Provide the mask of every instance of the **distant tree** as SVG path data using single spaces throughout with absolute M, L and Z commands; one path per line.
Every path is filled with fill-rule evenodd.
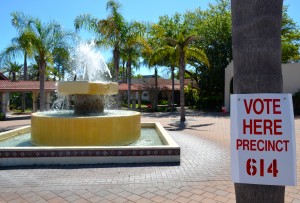
M 232 60 L 232 46 L 231 21 L 230 0 L 216 0 L 215 4 L 209 4 L 209 7 L 205 10 L 198 9 L 185 13 L 184 17 L 192 29 L 197 33 L 203 37 L 196 42 L 205 52 L 210 63 L 210 68 L 203 64 L 192 58 L 190 60 L 192 67 L 196 67 L 191 75 L 199 84 L 201 98 L 206 98 L 208 97 L 217 98 L 221 105 L 223 101 L 224 87 L 225 69 Z M 282 40 L 282 63 L 293 62 L 299 61 L 299 47 L 300 41 L 299 28 L 295 22 L 287 14 L 288 7 L 284 7 L 283 12 L 282 28 L 281 32 Z
M 144 31 L 145 33 L 145 28 L 143 24 L 135 21 L 131 21 L 133 22 L 126 23 L 125 27 L 124 38 L 124 43 L 122 44 L 121 51 L 123 56 L 126 60 L 127 78 L 128 90 L 127 94 L 128 98 L 128 109 L 130 109 L 131 97 L 131 87 L 132 65 L 133 61 L 137 60 L 141 55 L 141 49 L 146 45 L 146 41 L 143 37 Z
M 139 74 L 135 75 L 131 78 L 143 78 L 143 75 Z
M 300 31 L 299 27 L 289 15 L 288 17 L 288 7 L 284 5 L 283 9 L 282 26 L 281 32 L 282 50 L 282 62 L 285 63 L 294 62 L 298 62 L 300 59 L 300 52 L 299 54 L 300 46 Z
M 52 50 L 53 59 L 54 67 L 52 68 L 52 72 L 54 76 L 54 81 L 56 78 L 57 77 L 59 81 L 64 80 L 65 76 L 66 73 L 71 72 L 72 66 L 71 68 L 70 59 L 70 52 L 64 47 L 57 47 Z
M 223 102 L 225 69 L 232 59 L 231 25 L 230 2 L 227 0 L 217 0 L 215 4 L 209 4 L 208 9 L 204 10 L 197 9 L 192 12 L 187 12 L 185 15 L 185 20 L 190 23 L 190 25 L 202 38 L 196 42 L 196 46 L 202 47 L 205 52 L 210 63 L 210 67 L 194 58 L 190 58 L 190 62 L 194 68 L 190 75 L 199 85 L 201 98 L 211 97 L 214 98 L 221 98 L 217 100 Z
M 30 42 L 29 35 L 25 30 L 24 32 L 20 32 L 18 37 L 13 38 L 10 45 L 3 50 L 0 55 L 0 62 L 2 62 L 8 60 L 15 60 L 22 56 L 23 56 L 24 61 L 23 74 L 22 78 L 23 80 L 27 80 L 27 61 L 28 55 L 32 56 L 32 47 Z
M 24 60 L 23 67 L 23 75 L 21 79 L 25 80 L 29 79 L 27 77 L 28 68 L 27 67 L 27 60 L 28 56 L 32 56 L 33 52 L 32 51 L 32 47 L 29 39 L 28 38 L 28 34 L 25 29 L 24 31 L 23 29 L 19 31 L 19 36 L 15 38 L 13 38 L 10 45 L 4 49 L 2 53 L 0 55 L 0 63 L 1 65 L 1 61 L 10 60 L 15 60 L 21 56 L 22 54 L 23 56 L 23 62 Z M 24 112 L 25 110 L 25 104 L 26 96 L 25 92 L 22 92 L 22 104 L 21 111 Z M 12 20 L 13 26 L 14 24 Z
M 180 87 L 180 104 L 181 110 L 180 121 L 185 123 L 185 106 L 184 83 L 185 69 L 188 62 L 190 58 L 194 58 L 209 66 L 209 63 L 206 56 L 205 52 L 199 47 L 194 46 L 195 42 L 201 38 L 196 35 L 192 31 L 188 25 L 184 20 L 180 14 L 176 14 L 170 18 L 166 16 L 161 17 L 158 25 L 157 32 L 160 39 L 162 43 L 161 49 L 160 47 L 152 57 L 159 54 L 163 59 L 168 59 L 168 64 L 172 66 L 178 65 L 179 69 Z
M 32 80 L 39 81 L 39 68 L 37 64 L 35 63 L 33 63 L 29 65 L 28 68 L 28 80 Z
M 15 81 L 20 78 L 21 78 L 21 75 L 22 65 L 16 62 L 8 61 L 7 60 L 4 64 L 4 66 L 1 71 L 5 74 L 7 74 L 9 79 L 13 80 L 11 81 Z M 17 77 L 18 75 L 18 79 Z
M 179 59 L 179 66 L 180 86 L 180 101 L 181 113 L 180 120 L 181 122 L 185 122 L 185 106 L 184 87 L 184 83 L 185 69 L 187 58 L 188 56 L 196 58 L 201 59 L 202 62 L 206 64 L 210 64 L 209 63 L 204 52 L 200 49 L 193 47 L 188 47 L 194 42 L 192 41 L 196 41 L 198 37 L 194 36 L 190 36 L 184 37 L 183 35 L 179 35 L 176 39 L 171 38 L 167 38 L 167 41 L 176 48 L 176 52 L 178 53 Z

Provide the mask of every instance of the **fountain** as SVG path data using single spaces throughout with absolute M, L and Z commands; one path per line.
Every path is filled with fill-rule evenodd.
M 103 60 L 102 56 L 93 53 L 88 49 L 85 55 L 78 58 L 87 58 L 86 61 L 80 61 L 78 66 L 84 66 L 81 70 L 76 71 L 76 76 L 79 81 L 66 81 L 58 83 L 58 93 L 65 96 L 67 98 L 72 97 L 74 104 L 74 110 L 70 110 L 43 112 L 33 113 L 31 117 L 31 127 L 22 128 L 6 133 L 0 133 L 0 141 L 16 137 L 25 132 L 31 132 L 31 143 L 35 146 L 17 147 L 0 147 L 0 166 L 43 164 L 82 164 L 113 163 L 180 162 L 180 149 L 159 123 L 141 123 L 141 116 L 139 112 L 132 111 L 112 110 L 105 109 L 107 96 L 118 94 L 118 84 L 105 81 L 101 82 L 97 79 L 99 74 L 105 72 L 110 75 L 107 67 Z M 154 129 L 162 145 L 158 146 L 130 146 L 130 144 L 135 142 L 141 137 L 141 129 Z M 94 59 L 101 62 L 96 65 L 101 68 L 94 68 L 95 64 Z M 83 50 L 87 50 L 86 45 L 83 45 Z
M 118 91 L 118 83 L 108 83 L 81 81 L 75 81 L 73 82 L 62 82 L 58 83 L 58 93 L 66 95 L 74 95 L 74 112 L 61 114 L 57 113 L 45 113 L 41 112 L 32 114 L 31 129 L 31 142 L 36 145 L 43 146 L 118 146 L 127 145 L 134 142 L 139 139 L 141 126 L 140 121 L 140 112 L 111 110 L 106 113 L 104 112 L 103 95 L 116 94 Z

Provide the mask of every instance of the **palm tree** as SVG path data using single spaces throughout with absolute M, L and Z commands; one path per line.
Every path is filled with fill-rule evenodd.
M 24 61 L 23 76 L 23 80 L 27 80 L 27 61 L 28 55 L 32 56 L 32 49 L 31 44 L 28 37 L 29 37 L 27 32 L 26 31 L 22 33 L 20 33 L 20 36 L 12 39 L 11 44 L 2 51 L 0 55 L 0 61 L 10 60 L 15 59 L 23 55 Z
M 178 61 L 176 58 L 176 47 L 175 47 L 168 46 L 166 45 L 154 51 L 150 56 L 149 65 L 157 65 L 170 67 L 171 71 L 172 89 L 172 99 L 171 97 L 172 110 L 174 107 L 174 83 L 175 77 L 174 73 L 175 67 L 178 67 Z
M 121 15 L 119 11 L 121 7 L 119 3 L 114 0 L 108 0 L 106 7 L 107 10 L 111 12 L 106 19 L 100 20 L 88 14 L 81 15 L 75 18 L 74 24 L 77 31 L 78 30 L 83 27 L 88 30 L 93 32 L 97 34 L 96 44 L 100 46 L 109 47 L 113 47 L 114 72 L 114 78 L 117 82 L 119 79 L 119 74 L 120 52 L 120 48 L 122 44 L 123 30 L 125 23 L 123 16 Z
M 5 60 L 5 59 L 8 60 L 15 59 L 22 55 L 23 55 L 24 60 L 23 71 L 23 80 L 27 80 L 27 59 L 28 55 L 31 56 L 32 56 L 32 49 L 31 44 L 28 38 L 27 32 L 25 31 L 19 33 L 19 37 L 13 38 L 10 45 L 7 47 L 5 49 L 0 55 L 0 61 Z M 21 111 L 24 112 L 25 110 L 25 92 L 22 92 L 22 106 Z
M 231 0 L 232 26 L 233 51 L 234 67 L 234 85 L 233 89 L 235 94 L 260 93 L 281 93 L 283 89 L 282 73 L 281 66 L 281 30 L 282 12 L 283 0 L 269 0 L 251 1 Z M 235 183 L 236 199 L 237 203 L 266 202 L 283 203 L 284 199 L 285 187 L 283 186 Z
M 37 64 L 35 63 L 33 63 L 29 65 L 28 68 L 28 79 L 31 80 L 39 81 L 39 68 Z
M 179 63 L 179 67 L 180 87 L 180 105 L 181 109 L 180 120 L 181 122 L 185 122 L 185 106 L 184 87 L 184 81 L 185 69 L 187 58 L 188 57 L 193 57 L 198 59 L 204 63 L 209 64 L 208 60 L 204 51 L 198 48 L 192 47 L 190 47 L 191 44 L 199 38 L 200 37 L 194 36 L 192 36 L 184 37 L 184 35 L 180 33 L 177 39 L 171 38 L 166 38 L 166 39 L 169 43 L 171 46 L 176 47 L 176 53 L 179 58 L 178 65 Z
M 54 48 L 61 47 L 66 47 L 69 45 L 67 44 L 68 40 L 67 37 L 73 37 L 73 34 L 70 32 L 65 32 L 62 28 L 58 23 L 54 21 L 44 24 L 37 18 L 34 18 L 26 16 L 22 13 L 17 12 L 13 13 L 13 17 L 12 21 L 15 25 L 18 30 L 26 30 L 26 34 L 32 47 L 34 55 L 35 60 L 38 65 L 39 69 L 40 87 L 40 110 L 43 111 L 45 110 L 45 77 L 47 65 L 52 64 L 53 62 L 53 57 L 52 52 Z
M 52 53 L 53 57 L 54 67 L 52 68 L 52 72 L 54 76 L 54 79 L 55 81 L 57 76 L 59 81 L 64 80 L 64 79 L 66 72 L 70 72 L 71 71 L 71 67 L 69 62 L 70 60 L 70 52 L 64 47 L 57 47 L 53 49 Z
M 22 67 L 22 65 L 16 62 L 6 61 L 4 64 L 3 73 L 7 73 L 8 75 L 8 79 L 9 77 L 12 81 L 16 81 L 17 79 L 17 74 L 20 74 Z
M 205 64 L 209 64 L 208 60 L 204 51 L 198 48 L 190 46 L 190 45 L 200 37 L 191 35 L 193 36 L 184 37 L 184 34 L 180 33 L 173 38 L 169 37 L 165 38 L 168 45 L 161 48 L 156 51 L 152 58 L 153 61 L 157 61 L 159 56 L 165 59 L 167 57 L 172 68 L 172 72 L 173 74 L 174 68 L 178 63 L 179 68 L 180 86 L 180 108 L 181 106 L 180 121 L 185 123 L 185 107 L 184 86 L 184 82 L 185 68 L 188 58 L 192 57 L 204 63 Z M 174 76 L 172 73 L 172 80 L 173 80 Z M 173 85 L 174 85 L 174 80 Z
M 197 40 L 201 38 L 194 34 L 191 29 L 184 20 L 181 14 L 176 13 L 173 17 L 164 16 L 160 17 L 158 24 L 153 24 L 151 34 L 153 36 L 153 40 L 159 44 L 159 48 L 155 50 L 151 60 L 154 62 L 158 62 L 159 60 L 163 60 L 162 65 L 170 65 L 173 73 L 174 67 L 179 66 L 180 86 L 180 104 L 181 110 L 180 121 L 185 123 L 185 108 L 184 85 L 185 64 L 192 58 L 197 59 L 201 62 L 205 64 L 209 64 L 207 57 L 203 50 L 191 45 Z
M 132 67 L 132 63 L 136 60 L 138 59 L 141 54 L 141 49 L 145 46 L 147 45 L 146 41 L 143 37 L 143 33 L 145 32 L 145 28 L 143 24 L 136 22 L 132 21 L 134 22 L 127 23 L 125 24 L 124 29 L 125 30 L 124 41 L 121 48 L 122 52 L 122 55 L 127 59 L 126 62 L 127 73 L 128 81 L 127 80 L 128 86 L 128 90 L 127 94 L 128 98 L 128 109 L 130 109 L 131 93 L 131 85 Z

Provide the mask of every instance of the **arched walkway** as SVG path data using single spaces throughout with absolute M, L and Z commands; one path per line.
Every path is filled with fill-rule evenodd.
M 9 94 L 12 92 L 32 92 L 33 94 L 33 98 L 32 96 L 33 102 L 33 112 L 37 112 L 37 100 L 40 88 L 40 82 L 38 81 L 17 81 L 1 80 L 0 83 L 0 88 L 1 108 L 1 112 L 5 115 L 7 111 L 9 106 Z M 46 110 L 50 110 L 50 93 L 56 91 L 57 88 L 54 81 L 45 81 L 46 102 Z

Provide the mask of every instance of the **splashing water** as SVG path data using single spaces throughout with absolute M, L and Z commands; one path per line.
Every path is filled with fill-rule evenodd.
M 72 61 L 73 66 L 75 66 L 75 76 L 74 80 L 79 81 L 99 82 L 103 83 L 110 82 L 112 78 L 110 71 L 102 55 L 99 50 L 96 50 L 94 43 L 88 43 L 80 42 L 76 49 L 76 53 Z M 54 100 L 51 107 L 53 111 L 63 110 L 67 110 L 72 109 L 71 104 L 71 98 L 68 96 L 57 94 L 57 97 L 55 101 Z M 116 103 L 112 97 L 108 95 L 104 95 L 102 100 L 105 100 L 104 104 L 106 109 L 111 109 L 114 103 Z M 68 80 L 73 80 L 72 76 Z
M 52 107 L 51 107 L 53 111 L 61 110 L 65 109 L 69 109 L 70 108 L 70 104 L 69 97 L 65 95 L 62 95 L 58 94 L 56 100 L 53 102 Z
M 107 80 L 111 80 L 112 77 L 110 72 L 101 53 L 100 52 L 95 50 L 94 44 L 80 43 L 76 50 L 76 80 L 79 81 L 84 81 L 82 80 L 97 82 L 95 81 L 106 82 Z

